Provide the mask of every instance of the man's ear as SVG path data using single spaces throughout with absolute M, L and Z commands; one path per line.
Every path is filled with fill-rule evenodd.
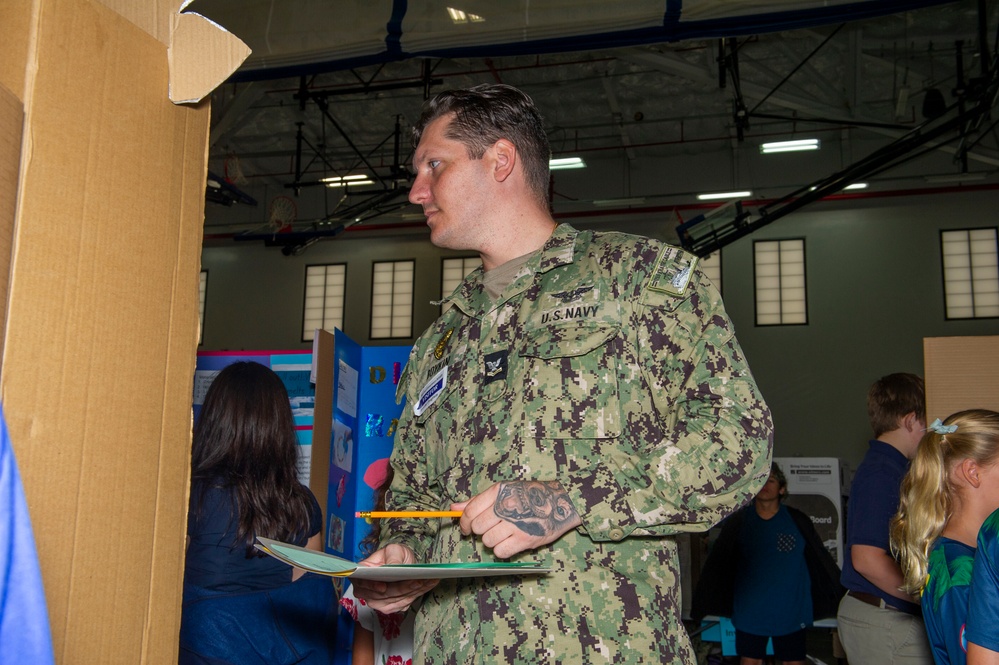
M 912 432 L 916 429 L 924 429 L 923 425 L 917 417 L 915 412 L 909 412 L 901 418 L 901 426 L 905 428 L 907 431 Z
M 489 149 L 493 152 L 494 162 L 494 178 L 499 182 L 503 182 L 512 174 L 518 158 L 516 146 L 509 140 L 501 138 Z

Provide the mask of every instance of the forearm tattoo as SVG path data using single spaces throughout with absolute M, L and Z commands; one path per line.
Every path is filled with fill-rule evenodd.
M 576 520 L 578 515 L 565 490 L 558 481 L 513 481 L 501 483 L 494 507 L 494 511 L 498 517 L 515 525 L 521 530 L 529 535 L 542 537 L 560 533 L 566 530 L 565 525 Z

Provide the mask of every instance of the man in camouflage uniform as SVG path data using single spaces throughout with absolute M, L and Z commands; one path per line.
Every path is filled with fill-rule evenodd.
M 528 96 L 508 86 L 496 85 L 443 93 L 429 102 L 415 131 L 417 176 L 409 198 L 424 207 L 434 245 L 478 251 L 484 263 L 446 300 L 451 306 L 416 342 L 398 389 L 407 399 L 391 460 L 396 476 L 386 501 L 390 509 L 463 509 L 461 520 L 385 520 L 382 547 L 367 563 L 510 561 L 542 560 L 553 568 L 549 575 L 387 583 L 356 580 L 356 593 L 380 612 L 418 607 L 414 654 L 429 663 L 695 663 L 693 652 L 680 620 L 679 568 L 674 533 L 705 530 L 751 499 L 766 480 L 770 468 L 772 429 L 769 412 L 752 378 L 718 294 L 698 269 L 695 256 L 653 240 L 617 233 L 581 232 L 553 221 L 548 211 L 548 145 L 540 117 Z

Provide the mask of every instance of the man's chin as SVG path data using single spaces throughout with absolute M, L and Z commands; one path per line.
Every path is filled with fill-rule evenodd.
M 430 237 L 431 243 L 437 247 L 444 249 L 450 249 L 459 250 L 463 248 L 457 247 L 453 244 L 454 238 L 442 228 L 431 226 L 430 229 Z

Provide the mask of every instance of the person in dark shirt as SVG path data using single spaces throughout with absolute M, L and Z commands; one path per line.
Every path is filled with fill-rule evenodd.
M 921 377 L 906 372 L 883 376 L 871 386 L 868 395 L 868 412 L 874 437 L 852 483 L 847 518 L 847 537 L 841 581 L 847 591 L 840 603 L 837 616 L 839 635 L 851 665 L 885 665 L 898 663 L 929 664 L 933 662 L 917 598 L 901 590 L 904 582 L 899 562 L 891 555 L 890 524 L 899 507 L 900 486 L 926 428 L 924 386 Z
M 742 665 L 761 665 L 766 657 L 767 641 L 772 638 L 775 658 L 786 665 L 806 663 L 806 633 L 814 620 L 834 616 L 843 590 L 839 583 L 840 572 L 830 552 L 826 549 L 808 516 L 782 503 L 787 494 L 787 481 L 779 465 L 773 463 L 769 478 L 752 503 L 726 519 L 701 573 L 693 598 L 692 615 L 696 622 L 708 614 L 730 617 L 736 631 L 736 649 Z
M 329 579 L 303 573 L 253 548 L 257 535 L 321 551 L 322 512 L 313 493 L 297 479 L 297 439 L 287 391 L 278 376 L 268 368 L 254 362 L 237 362 L 222 369 L 209 388 L 195 429 L 192 450 L 192 471 L 181 634 L 181 663 L 329 662 L 335 599 Z M 289 636 L 290 624 L 298 636 Z

